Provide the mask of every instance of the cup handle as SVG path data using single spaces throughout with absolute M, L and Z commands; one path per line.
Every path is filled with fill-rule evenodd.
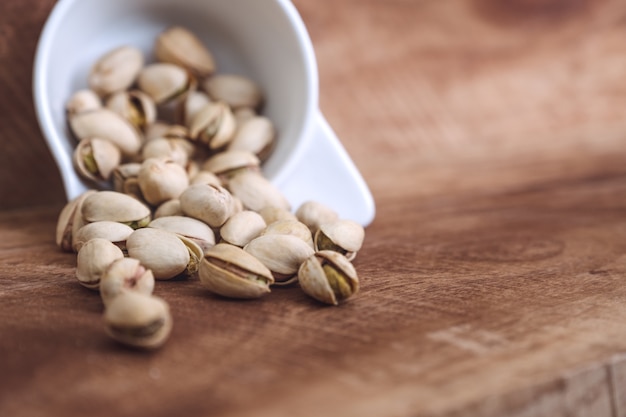
M 353 220 L 365 226 L 371 223 L 375 215 L 375 207 L 372 195 L 361 175 L 334 132 L 319 110 L 317 110 L 314 123 L 310 133 L 312 137 L 308 140 L 302 156 L 289 176 L 281 182 L 276 184 L 296 210 L 304 201 L 315 200 L 332 208 L 339 214 L 340 218 Z

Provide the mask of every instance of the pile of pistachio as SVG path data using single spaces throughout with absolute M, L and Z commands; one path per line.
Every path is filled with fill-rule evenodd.
M 309 200 L 293 212 L 287 200 L 262 174 L 260 165 L 269 155 L 277 134 L 271 121 L 258 113 L 262 105 L 262 91 L 252 80 L 238 75 L 216 73 L 212 54 L 191 31 L 174 26 L 157 36 L 154 51 L 158 62 L 145 65 L 142 52 L 131 46 L 118 47 L 101 57 L 90 70 L 87 89 L 76 92 L 67 103 L 68 124 L 77 141 L 73 159 L 77 172 L 95 186 L 64 206 L 57 223 L 56 242 L 63 250 L 77 252 L 76 279 L 85 287 L 99 291 L 104 305 L 105 330 L 113 339 L 132 347 L 157 348 L 167 340 L 173 325 L 168 303 L 153 295 L 156 280 L 186 279 L 197 276 L 204 287 L 219 296 L 246 299 L 268 295 L 271 287 L 298 283 L 305 293 L 324 303 L 335 305 L 358 292 L 359 280 L 351 262 L 362 245 L 365 230 L 358 223 L 340 218 L 330 207 Z

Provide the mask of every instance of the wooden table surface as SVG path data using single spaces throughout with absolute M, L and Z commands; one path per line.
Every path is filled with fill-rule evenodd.
M 37 127 L 31 100 L 30 76 L 35 44 L 53 0 L 3 0 L 0 4 L 0 244 L 0 416 L 342 416 L 516 416 L 626 416 L 626 68 L 626 3 L 620 0 L 473 0 L 381 0 L 294 1 L 311 34 L 320 67 L 321 108 L 372 189 L 378 212 L 355 263 L 363 284 L 358 297 L 337 308 L 324 307 L 306 298 L 297 287 L 274 290 L 266 299 L 249 302 L 228 301 L 202 292 L 197 280 L 158 283 L 156 293 L 170 302 L 176 327 L 164 348 L 149 354 L 123 349 L 103 335 L 100 297 L 74 282 L 75 255 L 60 252 L 54 244 L 54 226 L 64 197 L 59 176 Z

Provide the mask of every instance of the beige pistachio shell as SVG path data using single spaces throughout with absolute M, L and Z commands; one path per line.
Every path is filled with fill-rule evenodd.
M 190 258 L 189 262 L 185 271 L 185 275 L 190 276 L 195 274 L 198 272 L 200 264 L 204 256 L 204 250 L 196 240 L 181 235 L 177 235 L 188 251 Z
M 152 158 L 164 158 L 169 159 L 181 166 L 186 167 L 189 161 L 189 159 L 194 149 L 192 144 L 185 139 L 173 138 L 166 138 L 157 138 L 145 143 L 144 147 L 142 149 L 142 155 L 144 160 Z
M 172 199 L 160 204 L 154 213 L 154 219 L 170 216 L 184 216 L 182 210 L 180 206 L 180 199 Z
M 135 292 L 123 292 L 112 300 L 105 310 L 104 317 L 105 329 L 108 335 L 115 340 L 127 346 L 148 349 L 158 348 L 165 343 L 172 329 L 172 318 L 167 303 L 160 298 Z
M 56 227 L 56 244 L 64 251 L 70 252 L 74 249 L 72 244 L 74 231 L 79 229 L 74 229 L 75 222 L 81 222 L 82 217 L 81 210 L 82 204 L 88 196 L 95 193 L 95 190 L 88 190 L 70 201 L 64 206 L 59 215 Z
M 138 131 L 126 120 L 116 113 L 106 108 L 96 110 L 77 114 L 69 118 L 70 125 L 73 133 L 80 140 L 94 137 L 107 140 L 114 144 L 121 150 L 124 155 L 129 156 L 135 155 L 139 150 L 142 144 L 142 140 Z
M 211 172 L 219 176 L 229 176 L 227 175 L 241 169 L 249 169 L 256 170 L 260 165 L 260 161 L 258 157 L 249 151 L 241 150 L 230 150 L 215 154 L 204 163 L 203 170 Z
M 192 138 L 208 147 L 211 150 L 217 150 L 226 147 L 231 140 L 236 130 L 236 123 L 231 110 L 225 102 L 210 102 L 200 109 L 191 120 L 189 127 L 190 134 Z
M 93 66 L 88 77 L 88 83 L 90 88 L 101 96 L 107 96 L 115 92 L 128 89 L 133 83 L 142 67 L 144 62 L 143 55 L 139 49 L 128 46 L 121 46 L 110 51 L 100 58 Z
M 88 89 L 84 89 L 76 92 L 72 95 L 66 104 L 66 111 L 68 116 L 71 117 L 76 114 L 96 110 L 102 108 L 102 102 L 99 96 L 93 91 Z
M 219 228 L 235 213 L 235 206 L 231 194 L 223 187 L 202 183 L 189 186 L 180 196 L 181 207 L 185 215 L 201 220 L 213 228 Z
M 154 228 L 142 228 L 134 231 L 129 237 L 126 243 L 128 255 L 139 260 L 147 268 L 151 269 L 156 280 L 167 280 L 180 276 L 184 274 L 190 261 L 190 255 L 188 249 L 176 234 L 168 231 Z
M 139 90 L 132 90 L 130 91 L 122 91 L 115 93 L 109 97 L 106 103 L 106 107 L 118 114 L 129 122 L 138 129 L 144 131 L 147 127 L 155 122 L 157 113 L 156 106 L 151 97 Z
M 168 63 L 156 63 L 144 67 L 139 74 L 138 79 L 138 85 L 140 89 L 151 97 L 156 104 L 164 103 L 180 96 L 188 91 L 190 87 L 191 81 L 188 73 L 180 66 Z
M 125 189 L 124 185 L 128 179 L 136 178 L 142 165 L 139 163 L 126 163 L 118 166 L 113 170 L 112 177 L 113 186 L 114 190 L 121 193 L 125 193 Z
M 198 112 L 204 107 L 212 101 L 210 99 L 206 93 L 199 91 L 190 91 L 178 104 L 176 110 L 176 118 L 177 122 L 189 128 L 193 119 Z
M 156 121 L 146 127 L 144 136 L 145 138 L 145 142 L 150 142 L 151 140 L 164 137 L 171 127 L 171 124 L 161 121 Z
M 100 285 L 101 279 L 104 273 L 115 260 L 122 259 L 124 255 L 121 249 L 106 239 L 98 238 L 94 238 L 85 243 L 78 252 L 77 258 L 76 277 L 81 285 L 94 290 L 98 290 Z
M 216 186 L 222 186 L 221 180 L 214 174 L 208 171 L 200 170 L 190 181 L 190 185 L 199 184 L 208 184 Z
M 261 235 L 269 235 L 273 234 L 290 235 L 294 236 L 300 239 L 312 248 L 314 247 L 312 235 L 308 227 L 302 223 L 296 220 L 280 220 L 270 224 L 262 231 Z
M 80 176 L 91 181 L 97 182 L 109 180 L 114 169 L 120 164 L 121 158 L 121 151 L 112 143 L 106 140 L 95 138 L 81 140 L 78 144 L 73 154 L 73 163 Z
M 165 230 L 185 237 L 193 241 L 198 244 L 203 252 L 209 249 L 215 245 L 215 235 L 213 231 L 208 225 L 201 221 L 193 218 L 181 216 L 167 216 L 154 219 L 147 227 Z
M 105 221 L 114 221 L 126 224 L 133 228 L 142 227 L 148 224 L 151 218 L 151 211 L 147 206 L 134 198 L 125 194 L 113 191 L 100 191 L 87 197 L 84 202 L 81 210 L 83 219 L 88 222 Z
M 228 150 L 241 150 L 250 152 L 258 156 L 262 160 L 266 159 L 270 154 L 276 135 L 274 126 L 268 118 L 261 116 L 256 116 L 251 118 L 239 126 L 235 135 L 228 146 Z
M 322 224 L 314 236 L 315 249 L 319 251 L 324 250 L 332 250 L 340 253 L 344 255 L 350 260 L 354 259 L 358 251 L 361 247 L 364 239 L 364 228 L 359 224 L 350 220 L 338 220 L 333 222 Z
M 198 38 L 198 37 L 187 29 L 179 26 L 174 26 L 161 33 L 157 38 L 155 45 L 155 54 L 158 60 L 175 64 L 185 68 L 201 78 L 207 77 L 215 72 L 215 63 L 212 54 Z
M 295 215 L 290 211 L 283 208 L 276 207 L 272 206 L 266 206 L 258 211 L 265 221 L 268 226 L 276 221 L 287 220 L 298 221 Z
M 207 252 L 200 266 L 199 275 L 200 282 L 211 292 L 227 297 L 236 298 L 258 298 L 270 292 L 269 286 L 274 281 L 270 271 L 257 259 L 240 248 L 229 244 L 220 243 L 216 245 Z
M 248 78 L 243 76 L 231 74 L 218 74 L 207 79 L 203 82 L 202 86 L 213 100 L 226 102 L 231 108 L 235 109 L 243 107 L 258 108 L 262 101 L 262 92 L 255 82 Z
M 133 230 L 130 226 L 118 222 L 110 221 L 100 221 L 87 224 L 78 229 L 74 235 L 73 244 L 74 251 L 78 252 L 82 247 L 86 243 L 90 240 L 96 238 L 103 238 L 115 244 L 124 251 L 126 247 L 126 239 L 132 234 Z
M 138 177 L 138 182 L 143 196 L 146 201 L 153 205 L 158 205 L 168 200 L 178 198 L 181 194 L 189 185 L 189 181 L 185 169 L 170 159 L 156 158 L 150 158 L 143 161 Z
M 155 285 L 155 280 L 151 270 L 144 267 L 139 260 L 127 257 L 113 261 L 105 270 L 101 276 L 100 287 L 100 294 L 104 304 L 107 305 L 116 297 L 125 292 L 131 291 L 140 293 L 146 295 L 152 295 Z
M 221 227 L 220 232 L 221 239 L 225 242 L 236 246 L 243 247 L 253 239 L 259 236 L 266 226 L 265 222 L 261 216 L 257 213 L 249 210 L 244 210 L 234 215 L 227 220 L 225 224 Z
M 299 221 L 307 225 L 313 234 L 315 234 L 319 228 L 320 225 L 326 223 L 331 223 L 339 220 L 338 214 L 331 208 L 317 201 L 306 201 L 299 206 L 295 214 Z
M 249 107 L 241 107 L 233 111 L 238 129 L 247 121 L 257 116 L 257 112 L 253 108 Z
M 359 289 L 359 280 L 353 265 L 342 255 L 333 251 L 321 251 L 316 253 L 303 262 L 298 272 L 298 280 L 301 287 L 305 293 L 321 302 L 328 304 L 335 305 L 357 293 Z
M 286 210 L 290 209 L 289 203 L 281 192 L 268 180 L 259 173 L 252 171 L 246 170 L 238 172 L 229 179 L 228 186 L 231 193 L 242 201 L 244 207 L 257 212 L 267 206 L 272 206 L 282 208 Z
M 254 239 L 244 246 L 244 250 L 252 255 L 264 264 L 272 273 L 276 281 L 286 281 L 295 275 L 303 262 L 314 253 L 313 249 L 301 239 L 296 236 L 273 234 L 260 236 Z

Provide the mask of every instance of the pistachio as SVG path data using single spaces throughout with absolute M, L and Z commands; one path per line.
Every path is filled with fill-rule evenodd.
M 66 104 L 66 111 L 68 116 L 71 117 L 76 114 L 99 109 L 103 106 L 100 97 L 96 93 L 91 90 L 87 89 L 82 89 L 73 94 Z
M 128 163 L 122 164 L 118 166 L 113 170 L 112 177 L 112 181 L 114 190 L 118 192 L 127 194 L 125 185 L 128 180 L 137 178 L 141 165 L 140 163 L 136 163 Z
M 155 122 L 156 116 L 156 106 L 151 97 L 139 90 L 132 90 L 130 91 L 122 91 L 115 93 L 109 97 L 106 103 L 107 108 L 120 115 L 138 129 L 144 131 L 150 125 Z
M 179 197 L 189 184 L 188 178 L 185 170 L 170 159 L 154 158 L 149 158 L 143 162 L 138 177 L 139 186 L 143 196 L 147 202 L 153 205 L 157 205 L 168 200 Z
M 99 59 L 91 69 L 88 79 L 88 83 L 90 88 L 101 96 L 107 96 L 115 92 L 124 90 L 131 86 L 143 65 L 144 61 L 141 51 L 136 48 L 128 46 L 121 46 L 110 51 Z
M 74 229 L 75 223 L 81 223 L 80 228 L 83 225 L 81 212 L 81 208 L 84 201 L 88 196 L 96 192 L 95 190 L 88 190 L 67 203 L 60 212 L 57 222 L 56 231 L 56 244 L 64 251 L 72 252 L 73 248 L 73 241 L 74 231 L 79 229 L 78 228 Z
M 149 142 L 154 139 L 165 137 L 165 136 L 172 126 L 168 123 L 161 121 L 156 121 L 146 127 L 145 134 L 145 142 Z
M 188 187 L 180 196 L 181 207 L 185 215 L 201 220 L 213 228 L 220 228 L 235 212 L 235 204 L 231 195 L 227 190 L 220 186 L 200 183 Z
M 187 238 L 198 244 L 203 252 L 215 245 L 215 235 L 212 229 L 202 221 L 188 217 L 180 216 L 165 216 L 153 220 L 147 227 L 160 229 L 175 233 L 180 236 Z
M 180 199 L 172 199 L 160 204 L 154 213 L 154 219 L 170 216 L 182 216 L 183 214 L 182 210 L 180 206 Z
M 69 120 L 72 131 L 80 141 L 81 140 L 94 137 L 110 141 L 118 147 L 125 156 L 131 156 L 137 153 L 141 147 L 142 141 L 140 134 L 129 122 L 116 113 L 106 108 L 75 114 Z
M 299 284 L 305 293 L 323 303 L 335 305 L 357 293 L 359 288 L 359 280 L 352 264 L 342 255 L 333 251 L 319 251 L 307 259 L 300 267 L 298 273 Z
M 122 258 L 113 261 L 104 271 L 101 276 L 100 287 L 100 294 L 104 304 L 109 305 L 112 300 L 124 292 L 132 291 L 146 295 L 151 295 L 154 289 L 155 284 L 155 280 L 151 270 L 147 269 L 141 264 L 139 260 L 132 258 Z
M 182 67 L 168 63 L 156 63 L 144 67 L 139 74 L 138 79 L 138 85 L 141 90 L 149 95 L 154 101 L 158 105 L 172 100 L 183 95 L 191 89 L 194 82 L 186 71 Z
M 290 235 L 294 236 L 300 239 L 312 248 L 314 247 L 312 235 L 308 227 L 302 223 L 296 220 L 280 220 L 270 224 L 262 231 L 261 235 L 269 235 L 273 234 Z
M 109 266 L 117 259 L 122 259 L 124 255 L 120 248 L 109 241 L 101 238 L 94 238 L 85 243 L 78 252 L 77 258 L 76 277 L 80 283 L 87 288 L 95 290 L 99 289 L 101 278 Z
M 318 251 L 325 250 L 330 250 L 338 252 L 344 255 L 349 260 L 353 260 L 361 247 L 364 239 L 364 228 L 359 224 L 350 220 L 339 220 L 322 224 L 314 236 L 315 249 Z
M 81 140 L 75 149 L 73 156 L 73 161 L 76 171 L 84 178 L 95 182 L 108 181 L 111 176 L 114 169 L 120 164 L 121 158 L 121 152 L 114 144 L 106 140 L 95 138 Z
M 181 235 L 177 235 L 188 251 L 190 259 L 183 275 L 190 276 L 195 274 L 198 272 L 200 264 L 204 256 L 204 250 L 196 240 Z
M 297 221 L 295 214 L 283 208 L 271 206 L 265 206 L 257 212 L 264 218 L 266 224 L 269 225 L 277 221 L 286 220 L 290 220 Z
M 186 246 L 176 234 L 168 231 L 154 228 L 144 228 L 135 230 L 128 238 L 126 243 L 129 256 L 137 259 L 147 268 L 151 269 L 156 280 L 167 280 L 184 275 L 187 268 L 190 262 L 190 255 Z
M 176 110 L 176 119 L 179 123 L 189 127 L 191 126 L 191 122 L 197 113 L 204 107 L 211 102 L 210 98 L 204 93 L 200 91 L 190 91 L 178 104 Z
M 306 201 L 300 205 L 295 214 L 299 221 L 308 226 L 312 234 L 315 234 L 319 228 L 321 224 L 334 222 L 340 219 L 339 218 L 338 214 L 331 208 L 321 203 L 314 201 Z
M 212 99 L 218 101 L 218 100 L 226 102 L 231 108 L 236 109 L 243 107 L 247 107 L 256 109 L 260 106 L 262 99 L 262 93 L 259 87 L 253 81 L 246 77 L 232 74 L 218 74 L 207 79 L 203 82 L 202 86 Z
M 286 210 L 290 209 L 289 203 L 280 191 L 270 182 L 258 172 L 250 171 L 239 171 L 229 179 L 228 186 L 229 191 L 243 202 L 244 207 L 257 212 L 267 206 L 272 206 L 282 208 Z
M 105 329 L 108 335 L 122 344 L 134 347 L 149 349 L 157 348 L 163 345 L 167 339 L 172 329 L 172 318 L 167 303 L 160 298 L 135 292 L 124 292 L 115 297 L 107 307 L 104 314 Z
M 272 123 L 268 118 L 261 116 L 255 116 L 246 121 L 238 127 L 236 134 L 228 145 L 228 150 L 241 150 L 248 151 L 258 156 L 260 160 L 265 160 L 270 154 L 276 135 L 275 129 Z
M 193 144 L 185 139 L 177 138 L 167 138 L 166 137 L 153 139 L 145 144 L 142 150 L 142 155 L 144 160 L 152 158 L 165 158 L 171 160 L 182 167 L 186 167 L 189 161 L 189 159 L 194 150 Z
M 222 241 L 236 246 L 243 247 L 253 239 L 259 236 L 266 226 L 265 222 L 261 216 L 257 213 L 252 211 L 244 210 L 234 215 L 228 219 L 220 229 L 220 233 Z
M 129 226 L 118 222 L 110 221 L 99 221 L 84 225 L 74 234 L 73 245 L 73 250 L 77 252 L 90 240 L 96 238 L 102 238 L 108 240 L 118 246 L 122 251 L 126 251 L 126 241 L 133 231 L 133 229 Z
M 83 219 L 88 222 L 105 221 L 116 221 L 127 225 L 134 229 L 147 226 L 151 219 L 151 212 L 149 208 L 139 201 L 132 197 L 124 194 L 113 191 L 101 191 L 91 195 L 85 199 L 81 211 Z
M 274 281 L 270 271 L 257 259 L 240 248 L 229 244 L 219 243 L 208 251 L 200 265 L 199 276 L 200 281 L 206 288 L 212 292 L 226 297 L 237 298 L 258 298 L 270 292 L 270 286 Z
M 234 117 L 228 105 L 223 102 L 212 102 L 207 104 L 198 111 L 192 119 L 189 126 L 191 137 L 195 139 L 206 146 L 211 150 L 217 150 L 223 148 L 228 145 L 235 132 L 236 126 Z
M 203 170 L 211 172 L 219 177 L 223 182 L 228 182 L 229 178 L 240 171 L 243 170 L 259 171 L 260 161 L 256 155 L 248 151 L 240 150 L 230 150 L 215 154 L 204 163 Z
M 274 234 L 260 236 L 249 242 L 243 249 L 255 257 L 269 269 L 277 283 L 287 284 L 292 282 L 301 264 L 314 253 L 313 249 L 301 239 L 292 235 L 285 235 Z
M 196 36 L 188 30 L 179 26 L 174 26 L 163 32 L 157 38 L 155 48 L 155 55 L 160 61 L 172 63 L 183 67 L 198 76 L 202 78 L 209 76 L 215 71 L 215 63 L 212 54 Z
M 239 128 L 248 120 L 258 115 L 257 114 L 254 108 L 248 107 L 241 107 L 233 111 L 236 122 L 237 127 Z
M 220 179 L 214 174 L 208 171 L 200 170 L 190 181 L 190 185 L 199 184 L 208 184 L 216 186 L 221 186 L 222 184 Z

